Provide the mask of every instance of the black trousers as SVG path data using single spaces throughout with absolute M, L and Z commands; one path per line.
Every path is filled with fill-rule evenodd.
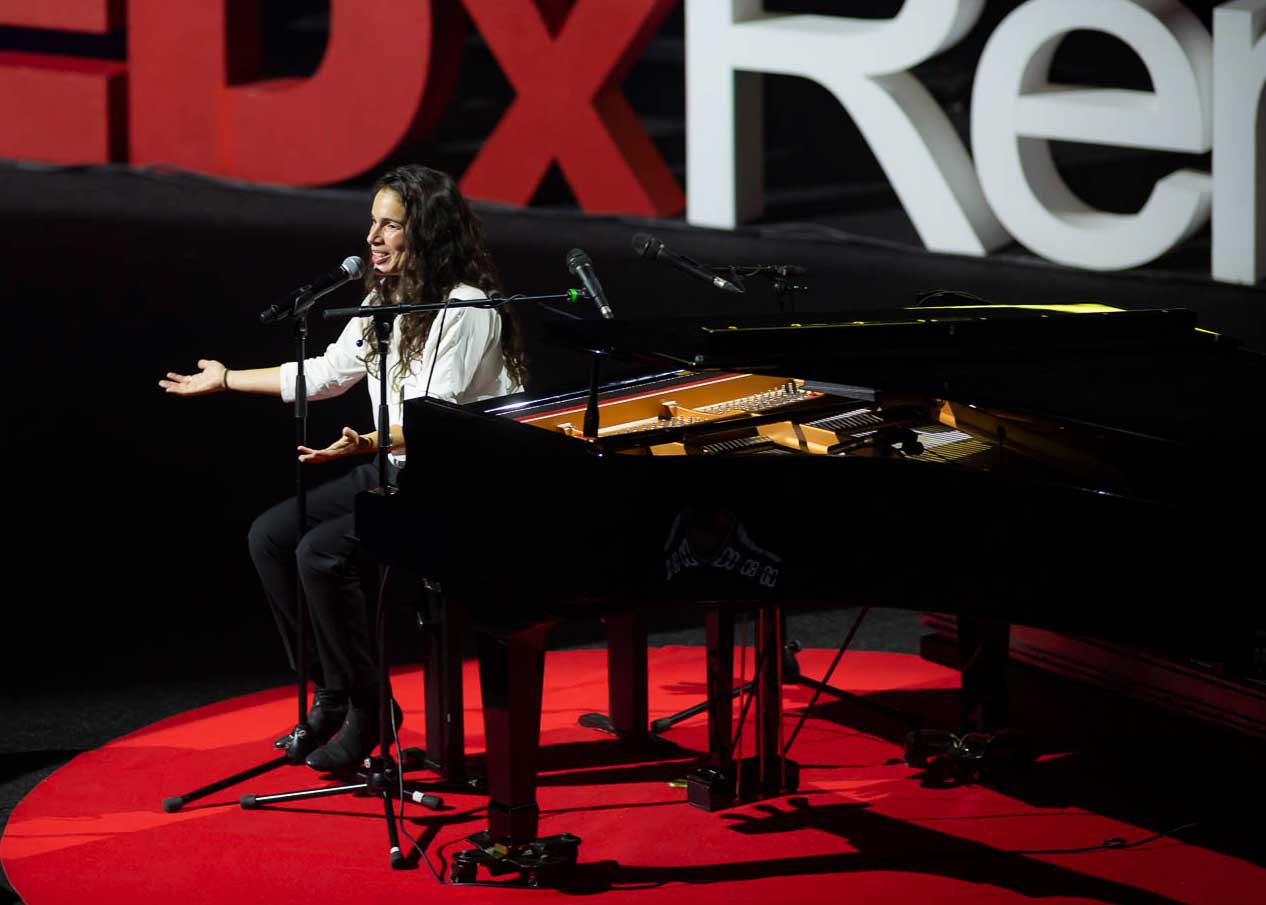
M 370 462 L 357 467 L 344 476 L 307 490 L 307 529 L 300 539 L 295 497 L 271 507 L 254 521 L 248 536 L 250 553 L 276 620 L 292 668 L 297 668 L 298 581 L 302 586 L 311 617 L 310 673 L 315 683 L 334 690 L 365 688 L 377 681 L 376 655 L 369 619 L 369 604 L 377 578 L 377 568 L 361 549 L 354 529 L 354 500 L 357 493 L 378 486 L 377 462 Z M 400 470 L 390 465 L 388 478 L 394 483 Z

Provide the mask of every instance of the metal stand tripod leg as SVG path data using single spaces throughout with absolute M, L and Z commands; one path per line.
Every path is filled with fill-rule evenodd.
M 365 758 L 362 782 L 266 795 L 245 795 L 239 800 L 243 809 L 255 809 L 267 805 L 347 794 L 373 795 L 382 798 L 387 827 L 390 867 L 401 870 L 408 865 L 399 844 L 399 835 L 391 801 L 404 798 L 431 809 L 442 808 L 442 800 L 426 790 L 471 791 L 460 785 L 407 782 L 403 780 L 403 772 L 412 766 L 407 763 L 397 764 L 390 752 L 396 737 L 389 672 L 389 652 L 386 627 L 386 572 L 380 590 L 377 618 L 378 675 L 379 687 L 379 755 Z
M 794 655 L 800 648 L 799 642 L 788 642 L 784 647 L 784 683 L 794 683 L 814 690 L 815 694 L 805 711 L 806 715 L 812 708 L 820 694 L 827 694 L 840 700 L 852 702 L 904 724 L 908 730 L 917 730 L 921 725 L 921 717 L 916 714 L 909 714 L 865 697 L 848 692 L 828 684 L 830 678 L 845 653 L 850 647 L 870 608 L 864 606 L 859 612 L 822 680 L 811 679 L 802 674 Z

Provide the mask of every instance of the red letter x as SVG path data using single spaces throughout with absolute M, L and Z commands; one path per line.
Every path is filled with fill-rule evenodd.
M 685 206 L 683 192 L 622 94 L 619 83 L 677 0 L 578 0 L 554 37 L 534 0 L 463 0 L 469 13 L 518 94 L 462 178 L 462 191 L 474 197 L 526 205 L 555 159 L 583 210 L 673 217 Z M 545 10 L 560 8 L 555 0 Z

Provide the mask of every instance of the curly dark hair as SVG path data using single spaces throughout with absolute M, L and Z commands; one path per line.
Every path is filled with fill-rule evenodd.
M 399 273 L 385 276 L 371 269 L 365 284 L 374 297 L 370 304 L 421 303 L 442 303 L 460 282 L 477 287 L 487 295 L 499 289 L 497 273 L 486 244 L 484 229 L 451 177 L 440 171 L 414 164 L 394 168 L 375 181 L 373 195 L 387 189 L 399 196 L 405 211 L 404 231 L 406 250 Z M 396 377 L 406 374 L 412 363 L 420 359 L 428 332 L 437 315 L 432 311 L 405 315 L 398 320 L 400 358 Z M 512 306 L 501 307 L 501 349 L 510 375 L 522 386 L 527 376 L 520 325 Z M 366 319 L 366 365 L 374 375 L 377 351 L 371 319 Z

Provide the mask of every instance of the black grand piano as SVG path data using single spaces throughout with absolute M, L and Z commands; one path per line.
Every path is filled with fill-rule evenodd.
M 792 606 L 881 605 L 956 615 L 964 645 L 963 724 L 988 729 L 1005 722 L 1005 690 L 997 684 L 1009 624 L 1029 625 L 1233 661 L 1248 654 L 1258 614 L 1243 591 L 1257 534 L 1240 527 L 1259 513 L 1263 495 L 1255 464 L 1264 431 L 1255 408 L 1266 385 L 1266 358 L 1197 325 L 1187 310 L 1120 311 L 1097 305 L 928 307 L 891 311 L 559 323 L 553 332 L 560 343 L 644 364 L 646 375 L 547 397 L 517 396 L 461 407 L 421 398 L 405 404 L 410 465 L 397 492 L 363 494 L 356 513 L 361 540 L 380 558 L 435 581 L 478 631 L 490 801 L 488 836 L 511 849 L 537 836 L 536 780 L 545 628 L 556 619 L 604 617 L 609 623 L 612 728 L 632 736 L 646 731 L 645 616 L 657 606 L 700 605 L 708 623 L 709 765 L 724 772 L 730 734 L 733 613 L 744 608 L 758 613 L 758 647 L 769 666 L 759 678 L 757 797 L 794 789 L 794 770 L 777 746 L 781 608 Z M 460 758 L 461 744 L 437 721 L 428 726 L 428 748 Z M 428 712 L 443 700 L 443 683 L 428 674 Z

